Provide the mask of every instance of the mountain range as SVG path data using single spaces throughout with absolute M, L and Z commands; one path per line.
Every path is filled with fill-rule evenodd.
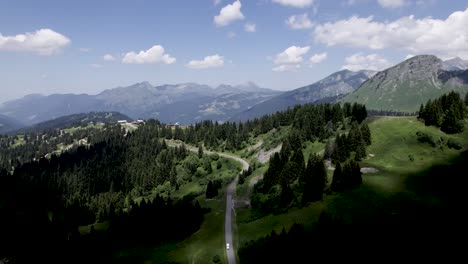
M 24 125 L 13 119 L 9 117 L 4 115 L 0 115 L 0 134 L 2 134 L 13 130 L 18 129 L 24 126 Z
M 234 116 L 231 120 L 235 121 L 242 120 L 246 120 L 283 110 L 296 105 L 316 102 L 328 99 L 332 100 L 340 95 L 347 94 L 358 88 L 363 82 L 367 80 L 375 74 L 375 71 L 363 70 L 356 72 L 348 70 L 342 70 L 331 75 L 315 83 L 293 90 L 283 93 L 256 105 L 245 111 Z
M 377 110 L 405 112 L 414 112 L 418 111 L 421 104 L 425 103 L 430 99 L 434 99 L 450 91 L 455 91 L 460 92 L 463 96 L 468 90 L 468 66 L 468 62 L 457 59 L 444 62 L 435 56 L 429 55 L 421 55 L 413 57 L 385 70 L 378 73 L 364 83 L 357 89 L 343 98 L 341 102 L 356 102 L 365 104 L 368 109 Z M 445 69 L 457 69 L 451 71 Z
M 234 114 L 244 111 L 250 107 L 272 97 L 281 92 L 259 87 L 251 82 L 235 86 L 227 85 L 221 85 L 215 88 L 194 83 L 154 86 L 147 82 L 143 82 L 129 86 L 106 90 L 96 95 L 80 94 L 55 94 L 47 96 L 35 94 L 29 95 L 17 100 L 9 101 L 0 105 L 0 113 L 27 125 L 31 125 L 62 116 L 93 111 L 114 111 L 123 113 L 135 119 L 140 118 L 146 119 L 154 118 L 166 123 L 175 122 L 187 124 L 207 119 L 223 121 L 227 120 Z
M 55 94 L 46 96 L 36 94 L 28 95 L 20 99 L 6 102 L 0 105 L 0 133 L 63 116 L 94 111 L 119 112 L 134 119 L 145 119 L 154 118 L 166 123 L 192 124 L 201 120 L 232 121 L 252 119 L 300 104 L 330 102 L 356 102 L 365 104 L 368 109 L 403 112 L 416 112 L 421 104 L 426 102 L 452 90 L 457 91 L 464 95 L 468 90 L 468 62 L 458 58 L 444 61 L 432 55 L 418 55 L 380 72 L 364 70 L 355 72 L 347 70 L 338 71 L 315 83 L 291 91 L 283 92 L 262 88 L 251 82 L 238 85 L 220 85 L 216 87 L 195 83 L 171 84 L 154 86 L 147 82 L 142 82 L 126 87 L 122 87 L 106 90 L 96 95 L 80 94 Z

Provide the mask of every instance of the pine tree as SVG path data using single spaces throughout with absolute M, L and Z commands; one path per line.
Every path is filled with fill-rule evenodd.
M 365 123 L 363 124 L 362 124 L 360 129 L 361 131 L 362 138 L 365 143 L 367 146 L 371 145 L 372 142 L 371 137 L 371 132 L 369 126 Z
M 304 177 L 304 191 L 302 199 L 302 204 L 306 204 L 308 202 L 318 201 L 322 199 L 323 195 L 323 191 L 325 187 L 327 181 L 326 177 L 327 177 L 326 169 L 322 158 L 314 154 L 309 160 Z
M 463 123 L 462 125 L 460 121 L 456 116 L 455 111 L 455 107 L 452 105 L 445 116 L 444 120 L 441 126 L 441 130 L 445 132 L 450 134 L 457 133 L 461 132 L 463 129 Z
M 356 150 L 355 158 L 357 161 L 361 161 L 363 159 L 367 156 L 366 151 L 365 145 L 364 141 L 361 141 L 358 145 L 358 146 Z
M 353 122 L 351 126 L 351 127 L 350 131 L 348 135 L 346 144 L 347 148 L 351 151 L 356 151 L 356 150 L 362 139 L 361 130 L 360 132 L 359 125 L 355 122 Z
M 202 158 L 204 154 L 202 145 L 200 144 L 199 143 L 198 152 L 198 157 L 201 159 Z
M 206 192 L 206 198 L 208 198 L 209 199 L 214 197 L 214 187 L 212 181 L 209 181 L 207 185 Z
M 281 208 L 287 208 L 293 199 L 294 197 L 294 193 L 288 183 L 286 179 L 285 179 L 281 181 L 281 187 L 280 200 L 280 204 Z
M 290 154 L 291 156 L 292 151 L 290 143 L 288 139 L 287 139 L 283 141 L 282 146 L 280 151 L 280 155 L 281 159 L 283 162 L 283 164 L 287 164 L 285 163 L 289 160 Z
M 283 168 L 280 174 L 279 180 L 276 181 L 282 182 L 283 179 L 287 181 L 288 184 L 292 183 L 298 179 L 301 179 L 304 172 L 303 168 L 300 167 L 296 162 L 290 161 L 286 163 L 286 164 Z
M 328 159 L 332 158 L 333 152 L 333 147 L 330 141 L 331 140 L 327 140 L 324 151 L 324 159 L 325 159 L 329 160 Z
M 299 149 L 295 151 L 291 159 L 291 161 L 295 163 L 299 166 L 300 169 L 300 173 L 299 178 L 301 177 L 305 170 L 305 163 L 303 153 L 301 149 Z
M 333 175 L 332 183 L 331 185 L 331 189 L 334 191 L 338 191 L 340 188 L 342 177 L 342 171 L 341 164 L 338 162 L 337 161 Z
M 424 111 L 424 105 L 422 104 L 421 103 L 420 108 L 418 114 L 418 118 L 420 119 L 424 119 L 425 114 Z

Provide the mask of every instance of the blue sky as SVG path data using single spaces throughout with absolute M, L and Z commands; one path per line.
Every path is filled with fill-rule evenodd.
M 222 83 L 237 84 L 252 80 L 263 87 L 281 90 L 288 90 L 312 83 L 344 67 L 353 70 L 366 69 L 381 70 L 403 60 L 409 55 L 433 54 L 445 59 L 457 56 L 468 60 L 468 1 L 416 0 L 344 0 L 329 1 L 321 0 L 217 0 L 91 1 L 50 1 L 0 0 L 0 102 L 33 93 L 97 93 L 105 89 L 147 81 L 155 85 L 170 83 L 196 82 L 215 86 Z

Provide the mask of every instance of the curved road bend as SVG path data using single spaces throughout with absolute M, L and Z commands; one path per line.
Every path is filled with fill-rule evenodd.
M 236 264 L 236 258 L 235 253 L 232 236 L 232 221 L 231 223 L 232 218 L 233 202 L 232 196 L 235 190 L 236 185 L 239 177 L 236 177 L 233 182 L 229 184 L 226 193 L 226 202 L 225 225 L 225 240 L 226 244 L 229 243 L 230 247 L 228 250 L 226 247 L 226 251 L 229 264 Z M 242 169 L 241 174 L 243 170 L 248 170 L 249 166 L 248 162 L 242 159 L 228 154 L 222 153 L 218 153 L 218 155 L 227 158 L 232 159 L 241 163 L 242 165 Z
M 229 183 L 226 193 L 226 202 L 225 225 L 225 244 L 229 243 L 230 247 L 229 249 L 225 246 L 227 256 L 229 264 L 236 264 L 236 258 L 235 253 L 232 236 L 232 219 L 233 201 L 232 196 L 235 190 L 236 185 L 239 177 L 236 177 L 233 182 Z M 208 154 L 213 154 L 215 153 L 222 157 L 234 160 L 242 164 L 242 169 L 241 173 L 245 170 L 249 170 L 249 163 L 245 160 L 236 156 L 224 153 L 208 151 L 203 151 Z M 198 148 L 190 147 L 192 146 L 187 146 L 188 149 L 193 152 L 198 152 Z

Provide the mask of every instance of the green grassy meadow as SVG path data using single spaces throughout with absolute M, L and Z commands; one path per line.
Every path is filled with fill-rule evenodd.
M 367 148 L 368 154 L 375 156 L 370 156 L 361 163 L 361 167 L 373 167 L 379 170 L 379 173 L 364 175 L 364 181 L 371 185 L 378 186 L 383 190 L 394 191 L 402 191 L 404 188 L 403 182 L 406 175 L 413 174 L 426 170 L 435 165 L 447 163 L 447 162 L 460 154 L 461 150 L 457 150 L 449 148 L 445 145 L 448 139 L 456 140 L 466 149 L 468 146 L 468 128 L 461 133 L 452 135 L 445 134 L 436 127 L 428 127 L 414 117 L 373 117 L 369 121 L 372 137 L 372 145 Z M 420 131 L 432 136 L 436 140 L 443 138 L 443 142 L 433 147 L 426 143 L 422 143 L 417 140 L 416 132 Z

